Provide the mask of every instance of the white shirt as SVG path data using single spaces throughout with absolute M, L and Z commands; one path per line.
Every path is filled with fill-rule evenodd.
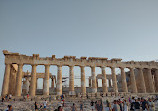
M 44 101 L 43 105 L 44 104 L 45 107 L 47 105 L 47 101 Z

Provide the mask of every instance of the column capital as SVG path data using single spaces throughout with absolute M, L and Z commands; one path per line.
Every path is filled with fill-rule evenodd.
M 117 68 L 114 66 L 110 66 L 111 70 L 113 68 Z
M 101 68 L 105 69 L 106 67 L 107 66 L 102 66 L 99 68 L 103 69 Z
M 119 67 L 121 70 L 125 69 L 125 67 Z
M 32 66 L 37 66 L 37 64 L 29 64 Z
M 44 66 L 50 66 L 50 64 L 44 64 Z
M 5 65 L 11 65 L 11 63 L 5 63 Z
M 80 68 L 84 68 L 86 66 L 80 66 Z
M 70 65 L 67 67 L 74 67 L 74 65 Z
M 57 67 L 62 67 L 62 65 L 57 65 Z
M 97 66 L 94 65 L 89 67 L 94 68 Z
M 136 68 L 139 69 L 143 70 L 145 68 L 140 67 Z
M 147 70 L 151 70 L 153 68 L 147 68 Z
M 135 67 L 129 67 L 130 71 L 132 69 L 135 69 Z
M 23 65 L 21 66 L 25 65 L 22 63 L 18 63 L 18 65 Z

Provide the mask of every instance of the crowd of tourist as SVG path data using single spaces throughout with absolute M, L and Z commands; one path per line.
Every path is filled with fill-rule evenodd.
M 92 111 L 156 111 L 155 108 L 155 103 L 158 103 L 158 96 L 154 97 L 146 98 L 140 97 L 142 98 L 136 97 L 121 97 L 115 100 L 115 99 L 113 96 L 113 101 L 111 101 L 112 99 L 108 100 L 109 99 L 102 99 L 95 101 L 95 99 L 91 100 L 89 104 Z M 40 111 L 38 110 L 44 111 L 42 110 L 47 110 L 48 106 L 48 102 L 50 105 L 52 101 L 53 100 L 51 96 L 47 99 L 49 99 L 49 103 L 45 98 L 42 103 L 38 104 L 37 102 L 34 103 L 34 107 L 35 111 Z M 73 102 L 69 104 L 72 104 L 70 109 L 72 110 L 70 111 L 77 111 L 78 108 L 80 111 L 84 111 L 86 107 L 85 106 L 84 101 L 80 101 L 82 102 L 73 103 Z M 63 111 L 63 108 L 66 106 L 64 100 L 64 95 L 61 95 L 60 97 L 60 101 L 61 101 L 57 108 L 53 111 Z M 11 95 L 7 95 L 4 97 L 2 97 L 2 102 L 6 101 L 10 101 L 12 98 L 12 96 Z M 12 105 L 8 105 L 6 111 L 13 111 Z M 27 97 L 28 99 L 28 96 Z

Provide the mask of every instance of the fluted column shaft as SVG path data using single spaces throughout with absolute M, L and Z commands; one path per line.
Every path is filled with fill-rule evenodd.
M 130 68 L 130 79 L 131 85 L 132 93 L 137 93 L 137 89 L 135 77 L 134 70 L 133 68 Z
M 119 68 L 121 69 L 121 73 L 122 85 L 122 91 L 127 93 L 128 91 L 126 79 L 126 75 L 124 69 L 125 68 Z
M 22 87 L 22 82 L 23 68 L 23 64 L 18 64 L 18 69 L 17 76 L 16 85 L 15 96 L 21 96 L 21 93 L 22 89 L 21 91 Z
M 15 91 L 16 83 L 16 76 L 17 74 L 13 68 L 11 68 L 10 76 L 9 87 L 9 94 L 14 95 L 15 95 Z
M 74 89 L 74 68 L 75 67 L 71 66 L 69 68 L 69 95 L 74 95 L 75 94 Z
M 146 88 L 144 78 L 143 71 L 140 67 L 138 70 L 139 70 L 139 78 L 141 82 L 140 83 L 140 87 L 141 93 L 146 93 Z
M 37 82 L 36 71 L 36 65 L 32 65 L 32 70 L 31 77 L 30 90 L 29 89 L 30 96 L 35 96 L 36 92 L 36 86 Z
M 43 95 L 49 95 L 49 68 L 50 66 L 49 65 L 45 65 L 45 73 L 44 82 Z
M 5 68 L 5 72 L 3 82 L 2 91 L 1 95 L 4 96 L 7 94 L 8 94 L 9 90 L 9 85 L 10 73 L 11 65 L 10 64 L 6 64 Z
M 85 75 L 85 71 L 84 66 L 79 67 L 81 68 L 81 91 L 84 96 L 86 93 L 86 84 Z
M 54 88 L 54 78 L 52 78 L 52 82 L 51 87 Z
M 155 82 L 155 89 L 156 87 L 155 92 L 158 92 L 158 69 L 156 69 L 155 72 L 155 78 L 154 76 Z
M 105 67 L 101 67 L 102 71 L 102 77 L 103 75 L 102 82 L 103 93 L 107 93 L 108 91 L 107 85 L 107 81 L 106 76 Z
M 97 93 L 97 87 L 96 80 L 95 67 L 93 67 L 95 66 L 91 67 L 92 77 L 92 93 Z
M 36 90 L 38 89 L 38 77 L 36 80 Z M 35 92 L 36 92 L 36 91 L 35 91 Z
M 57 94 L 58 96 L 62 95 L 62 66 L 58 66 L 58 70 L 57 79 L 57 87 L 56 85 L 57 89 Z
M 147 69 L 147 74 L 149 81 L 148 81 L 150 88 L 149 86 L 150 92 L 150 93 L 154 93 L 155 91 L 154 85 L 151 72 L 151 69 Z
M 114 67 L 111 67 L 112 77 L 113 87 L 113 91 L 116 93 L 118 93 L 117 80 L 116 76 L 115 69 Z

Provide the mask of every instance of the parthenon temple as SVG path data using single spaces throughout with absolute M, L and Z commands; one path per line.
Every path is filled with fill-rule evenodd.
M 74 66 L 78 66 L 81 70 L 80 75 L 81 73 L 81 83 L 80 92 L 84 97 L 88 93 L 95 94 L 100 91 L 104 94 L 112 93 L 110 92 L 117 93 L 131 93 L 135 94 L 140 93 L 158 93 L 158 62 L 152 61 L 131 61 L 123 62 L 122 59 L 116 58 L 110 59 L 106 58 L 94 57 L 85 57 L 77 58 L 74 56 L 65 56 L 62 58 L 56 58 L 54 54 L 52 57 L 39 57 L 39 54 L 34 54 L 31 56 L 24 55 L 17 53 L 13 53 L 3 49 L 3 53 L 5 57 L 5 70 L 3 82 L 1 95 L 3 96 L 7 94 L 11 94 L 15 96 L 22 96 L 22 94 L 27 94 L 28 92 L 30 96 L 34 97 L 37 93 L 37 78 L 43 78 L 43 86 L 42 95 L 51 95 L 50 90 L 53 89 L 53 94 L 61 96 L 64 88 L 62 84 L 62 66 L 69 66 L 69 87 L 67 87 L 68 95 L 76 95 L 74 84 Z M 89 87 L 86 87 L 86 80 L 85 67 L 91 67 L 91 75 L 89 78 Z M 51 65 L 57 66 L 57 76 L 51 74 L 49 69 Z M 39 64 L 45 66 L 45 72 L 37 73 L 36 68 Z M 32 67 L 31 72 L 23 72 L 23 65 L 31 65 Z M 101 90 L 98 90 L 97 80 L 102 78 L 102 85 Z M 107 76 L 105 68 L 107 67 L 111 69 L 111 74 Z M 101 74 L 97 75 L 95 69 L 97 67 L 101 68 Z M 120 75 L 116 75 L 116 68 L 118 68 L 122 71 Z M 129 72 L 125 72 L 125 68 L 129 68 Z M 52 80 L 51 87 L 49 85 L 50 79 Z M 25 78 L 25 80 L 22 79 Z

